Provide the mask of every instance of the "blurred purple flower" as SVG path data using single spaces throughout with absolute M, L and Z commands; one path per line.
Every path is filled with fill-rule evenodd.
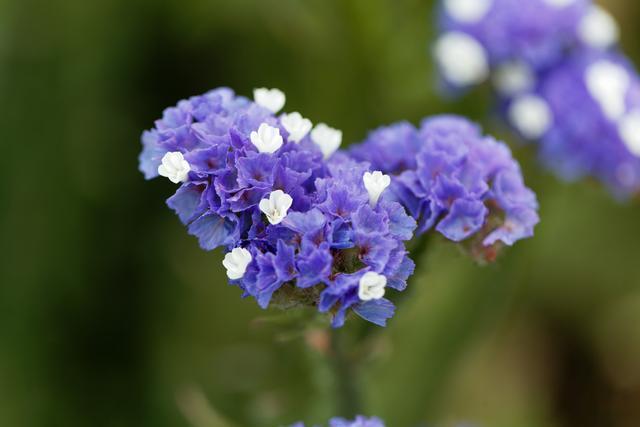
M 354 420 L 347 420 L 343 418 L 332 418 L 329 422 L 329 427 L 385 427 L 384 422 L 380 419 L 376 417 L 372 417 L 370 418 L 358 415 Z M 300 422 L 293 425 L 290 427 L 303 427 L 306 425 Z
M 493 72 L 494 81 L 501 87 L 526 84 L 531 73 L 535 74 L 560 60 L 568 47 L 587 46 L 603 49 L 615 44 L 617 40 L 617 28 L 607 13 L 587 0 L 441 0 L 439 13 L 440 35 L 434 46 L 434 54 L 445 82 L 456 89 L 483 82 Z
M 624 198 L 640 193 L 640 79 L 630 62 L 621 54 L 592 51 L 584 51 L 566 59 L 544 75 L 532 90 L 504 101 L 506 119 L 524 138 L 538 141 L 541 160 L 564 179 L 575 180 L 586 177 L 592 177 L 601 181 L 618 197 Z

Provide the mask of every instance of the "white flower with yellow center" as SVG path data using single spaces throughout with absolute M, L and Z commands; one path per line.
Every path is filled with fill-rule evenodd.
M 287 215 L 288 210 L 291 206 L 293 201 L 292 197 L 281 190 L 277 190 L 270 193 L 268 198 L 260 200 L 259 207 L 260 211 L 264 213 L 271 224 L 275 225 L 280 223 Z

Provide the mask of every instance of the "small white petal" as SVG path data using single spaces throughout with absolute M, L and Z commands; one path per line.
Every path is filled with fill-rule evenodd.
M 289 134 L 289 140 L 298 143 L 311 131 L 312 127 L 312 123 L 309 119 L 303 118 L 301 114 L 297 112 L 295 112 L 288 114 L 284 114 L 280 119 L 283 126 Z
M 363 175 L 363 180 L 365 188 L 369 195 L 369 200 L 372 207 L 376 206 L 380 196 L 384 191 L 390 184 L 391 180 L 389 175 L 382 174 L 382 171 L 374 171 L 373 173 L 367 172 Z
M 514 61 L 512 62 L 504 63 L 498 67 L 492 78 L 494 85 L 500 94 L 507 96 L 514 96 L 520 93 L 531 91 L 535 83 L 535 77 L 533 72 L 529 66 L 525 63 L 520 61 Z
M 553 7 L 558 8 L 564 8 L 569 6 L 574 3 L 575 3 L 575 0 L 544 0 L 544 2 Z
M 594 99 L 600 106 L 603 112 L 610 120 L 615 121 L 619 120 L 624 114 L 626 110 L 626 96 L 631 83 L 631 78 L 627 70 L 622 66 L 613 62 L 605 60 L 601 60 L 593 63 L 587 69 L 585 73 L 585 83 L 589 92 Z
M 487 56 L 483 47 L 476 39 L 462 32 L 450 32 L 442 35 L 435 43 L 434 52 L 435 59 L 438 64 L 445 79 L 450 83 L 457 86 L 467 86 L 483 82 L 489 76 L 489 66 Z
M 254 99 L 257 104 L 269 110 L 274 114 L 281 110 L 284 106 L 286 101 L 286 97 L 284 93 L 278 89 L 259 88 L 254 90 Z
M 271 126 L 266 123 L 262 123 L 257 131 L 252 131 L 250 135 L 251 141 L 260 153 L 273 153 L 279 149 L 283 144 L 283 140 L 279 129 Z
M 630 112 L 621 119 L 619 123 L 619 133 L 621 138 L 631 153 L 636 157 L 640 157 L 640 110 L 637 109 Z
M 252 260 L 252 256 L 249 251 L 241 247 L 237 247 L 230 252 L 226 254 L 222 263 L 226 269 L 228 278 L 232 280 L 237 280 L 243 277 L 249 264 Z
M 578 34 L 581 40 L 587 45 L 597 49 L 606 49 L 618 42 L 620 33 L 618 25 L 614 17 L 598 5 L 592 5 L 579 24 L 578 30 Z
M 493 0 L 444 0 L 444 6 L 447 13 L 451 18 L 459 22 L 468 23 L 473 23 L 482 20 L 489 11 L 493 4 Z
M 288 210 L 291 206 L 293 201 L 292 197 L 281 190 L 277 190 L 270 193 L 268 199 L 262 199 L 259 203 L 259 208 L 266 216 L 269 222 L 274 225 L 279 224 L 287 216 Z
M 527 139 L 536 139 L 542 137 L 548 130 L 551 125 L 553 118 L 552 112 L 545 100 L 538 96 L 532 95 L 525 95 L 516 99 L 509 108 L 508 113 L 509 119 L 512 125 Z
M 368 272 L 363 275 L 359 281 L 358 295 L 361 300 L 366 301 L 379 299 L 383 297 L 385 293 L 385 289 L 387 282 L 387 278 L 384 276 L 374 272 Z
M 311 139 L 320 149 L 323 154 L 325 159 L 330 157 L 339 147 L 342 141 L 342 133 L 341 131 L 330 127 L 324 123 L 319 123 L 311 132 Z
M 180 152 L 169 152 L 164 155 L 158 168 L 158 174 L 161 176 L 166 177 L 171 181 L 176 184 L 187 180 L 191 168 L 188 162 L 184 158 L 183 154 Z

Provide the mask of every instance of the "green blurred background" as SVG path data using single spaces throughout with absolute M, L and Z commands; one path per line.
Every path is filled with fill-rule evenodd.
M 435 33 L 431 0 L 0 0 L 0 97 L 2 101 L 0 175 L 0 427 L 105 426 L 273 427 L 298 420 L 321 423 L 332 415 L 335 395 L 328 365 L 295 333 L 283 334 L 280 326 L 254 320 L 267 315 L 225 282 L 220 252 L 204 253 L 163 203 L 175 188 L 166 180 L 145 182 L 137 169 L 140 132 L 177 100 L 224 84 L 249 97 L 254 86 L 280 87 L 288 94 L 287 108 L 342 129 L 348 142 L 362 140 L 369 129 L 404 118 L 416 122 L 425 115 L 457 111 L 482 122 L 489 131 L 508 137 L 485 116 L 492 104 L 482 89 L 454 103 L 438 97 L 433 67 L 426 50 Z M 483 427 L 610 426 L 637 427 L 640 423 L 640 203 L 616 204 L 597 184 L 563 184 L 538 168 L 533 149 L 512 144 L 529 183 L 540 196 L 542 221 L 534 239 L 518 244 L 491 267 L 477 267 L 452 245 L 435 241 L 418 263 L 421 267 L 395 319 L 357 365 L 358 385 L 363 391 L 363 411 L 386 418 L 388 427 L 447 426 L 466 420 Z M 625 50 L 640 64 L 640 3 L 619 0 L 603 2 L 621 22 Z M 363 322 L 354 319 L 345 331 L 360 331 Z

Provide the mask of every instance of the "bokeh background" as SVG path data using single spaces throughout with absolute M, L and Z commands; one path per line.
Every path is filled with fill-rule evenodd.
M 0 0 L 0 147 L 0 426 L 273 427 L 299 420 L 321 423 L 333 414 L 336 402 L 332 376 L 319 352 L 309 349 L 308 342 L 322 343 L 322 334 L 306 339 L 295 329 L 295 317 L 280 325 L 225 282 L 220 252 L 204 253 L 163 203 L 175 188 L 166 180 L 146 182 L 137 170 L 140 132 L 177 100 L 224 84 L 249 97 L 254 86 L 279 87 L 288 94 L 287 108 L 344 130 L 346 143 L 363 139 L 369 129 L 403 119 L 418 122 L 423 116 L 447 112 L 464 113 L 510 142 L 540 200 L 542 220 L 535 238 L 518 244 L 491 267 L 478 267 L 449 243 L 432 241 L 397 315 L 354 369 L 365 412 L 386 418 L 389 427 L 451 426 L 464 421 L 485 427 L 640 426 L 640 202 L 618 203 L 594 183 L 565 184 L 538 168 L 533 148 L 519 145 L 486 115 L 493 107 L 482 89 L 454 102 L 439 96 L 427 47 L 435 32 L 432 0 Z M 626 52 L 640 64 L 640 3 L 622 0 L 601 1 L 620 20 Z M 345 329 L 358 333 L 363 323 L 356 319 Z

